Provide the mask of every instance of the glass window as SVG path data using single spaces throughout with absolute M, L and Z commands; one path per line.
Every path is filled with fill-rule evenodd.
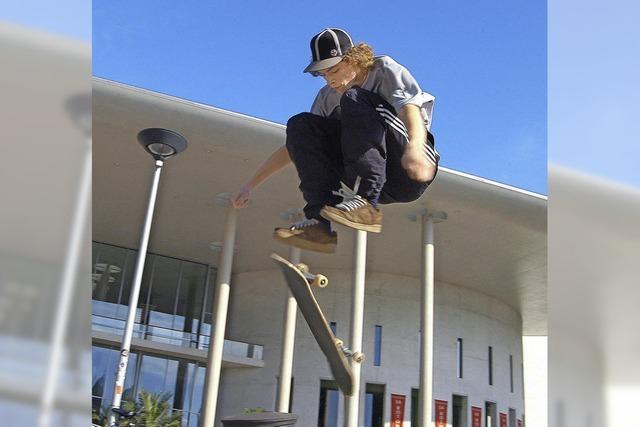
M 137 260 L 137 251 L 127 249 L 127 257 L 126 268 L 123 273 L 124 277 L 121 294 L 120 296 L 118 309 L 116 317 L 125 321 L 128 315 L 128 311 L 131 289 L 134 278 L 136 262 Z M 148 279 L 143 273 L 138 307 L 141 307 L 140 301 L 144 301 L 146 304 L 146 299 L 148 284 Z M 153 259 L 152 255 L 145 258 L 145 271 L 147 271 Z M 136 315 L 136 322 L 140 322 L 142 309 L 138 309 Z
M 180 361 L 178 367 L 176 392 L 176 396 L 174 406 L 174 408 L 183 410 L 187 413 L 190 408 L 192 396 L 193 385 L 197 368 L 196 364 L 184 361 Z
M 412 388 L 411 393 L 411 424 L 412 426 L 416 426 L 418 425 L 419 411 L 419 389 L 416 389 Z
M 149 300 L 149 325 L 156 326 L 160 328 L 173 329 L 173 323 L 176 300 L 176 294 L 178 289 L 182 263 L 178 260 L 171 258 L 156 256 L 156 261 L 154 264 L 151 288 L 151 294 Z M 158 335 L 162 334 L 159 330 Z
M 513 363 L 513 357 L 511 354 L 509 357 L 509 361 L 510 379 L 510 392 L 513 393 L 514 391 L 514 382 Z
M 462 338 L 458 338 L 457 341 L 457 378 L 463 378 L 463 342 Z
M 92 272 L 92 288 L 93 314 L 110 318 L 115 318 L 117 311 L 122 284 L 123 272 L 126 268 L 127 252 L 125 249 L 97 243 L 94 243 L 93 250 L 95 259 Z
M 208 349 L 211 333 L 211 327 L 213 320 L 212 318 L 213 302 L 215 290 L 215 270 L 211 269 L 210 268 L 208 276 L 207 288 L 205 293 L 204 310 L 202 317 L 202 322 L 200 326 L 200 335 L 198 338 L 198 348 L 203 349 Z
M 134 338 L 143 338 L 174 345 L 206 349 L 211 331 L 212 292 L 207 265 L 152 254 L 148 254 L 145 259 L 145 265 L 142 277 L 134 325 Z M 128 305 L 134 277 L 137 258 L 137 251 L 95 242 L 93 246 L 94 269 L 93 274 L 92 324 L 94 330 L 118 334 L 123 333 L 128 312 Z
M 493 385 L 493 349 L 490 345 L 488 348 L 488 379 L 489 385 Z
M 193 388 L 190 401 L 190 412 L 198 414 L 201 412 L 201 407 L 204 391 L 204 386 L 206 370 L 206 367 L 197 365 L 195 372 L 194 379 Z
M 517 421 L 516 417 L 516 413 L 515 409 L 511 408 L 509 408 L 509 412 L 508 417 L 509 415 L 508 422 L 509 427 L 516 427 Z
M 467 416 L 468 412 L 468 400 L 466 396 L 460 396 L 454 394 L 452 397 L 452 427 L 464 427 L 468 426 Z
M 206 267 L 205 265 L 188 262 L 183 262 L 175 314 L 173 324 L 173 329 L 183 332 L 183 344 L 193 348 L 197 346 L 197 336 L 203 307 L 206 275 Z
M 100 406 L 109 372 L 109 368 L 113 367 L 114 363 L 110 363 L 110 357 L 111 350 L 99 347 L 92 347 L 92 395 L 94 398 L 94 405 L 93 409 L 96 410 Z M 98 398 L 97 402 L 95 398 Z
M 374 349 L 374 366 L 381 366 L 381 353 L 382 331 L 382 326 L 378 325 L 375 326 Z
M 173 406 L 176 389 L 175 389 L 177 381 L 178 361 L 160 357 L 153 356 L 145 354 L 142 358 L 139 381 L 137 389 L 138 393 L 143 390 L 153 393 L 163 393 L 167 392 L 171 394 L 171 399 L 169 400 Z
M 485 427 L 497 427 L 497 406 L 495 402 L 485 402 L 485 424 L 484 422 Z
M 196 364 L 183 360 L 179 360 L 178 363 L 176 381 L 173 394 L 174 394 L 174 408 L 186 411 L 189 411 L 192 397 L 192 393 L 196 370 Z
M 383 410 L 384 402 L 385 386 L 380 384 L 366 384 L 365 403 L 365 427 L 383 427 Z
M 129 295 L 135 267 L 136 252 L 125 248 L 94 242 L 93 247 L 92 293 L 92 322 L 94 329 L 112 333 L 122 333 L 128 312 Z
M 115 385 L 116 368 L 119 361 L 119 350 L 110 348 L 93 346 L 92 351 L 92 383 L 93 409 L 97 411 L 99 406 L 107 407 L 111 404 Z M 132 400 L 135 382 L 135 378 L 138 356 L 136 353 L 130 353 L 127 368 L 125 382 L 125 389 L 123 393 L 123 400 Z
M 338 423 L 339 390 L 335 381 L 321 380 L 321 384 L 318 421 L 318 427 L 337 427 Z
M 206 368 L 190 361 L 146 354 L 140 355 L 132 353 L 129 362 L 127 370 L 123 400 L 133 400 L 134 396 L 142 390 L 154 393 L 169 393 L 172 397 L 171 401 L 174 409 L 182 412 L 183 426 L 189 426 L 198 427 L 199 416 L 202 402 Z M 119 349 L 93 346 L 93 375 L 92 382 L 93 410 L 100 408 L 106 409 L 110 406 L 115 380 L 115 371 L 119 358 Z

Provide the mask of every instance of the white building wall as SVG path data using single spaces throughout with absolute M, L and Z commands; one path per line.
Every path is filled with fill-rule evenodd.
M 434 399 L 448 400 L 448 422 L 452 420 L 452 393 L 468 396 L 469 409 L 468 418 L 470 424 L 472 405 L 481 407 L 484 415 L 484 401 L 498 402 L 498 412 L 508 413 L 508 408 L 514 408 L 520 420 L 524 409 L 522 377 L 522 349 L 521 318 L 516 311 L 497 300 L 472 290 L 438 282 L 436 286 L 434 378 Z M 390 418 L 390 393 L 406 395 L 405 426 L 410 426 L 411 390 L 419 385 L 419 322 L 420 288 L 418 278 L 380 273 L 368 273 L 366 280 L 364 339 L 363 346 L 366 357 L 362 370 L 362 391 L 366 382 L 385 384 L 384 419 L 388 426 Z M 264 345 L 265 368 L 224 369 L 222 377 L 219 416 L 241 413 L 244 408 L 259 407 L 274 410 L 279 365 L 284 303 L 287 289 L 280 272 L 274 270 L 237 274 L 233 276 L 227 338 Z M 298 313 L 295 344 L 293 412 L 299 415 L 299 426 L 317 425 L 320 380 L 332 378 L 326 361 L 302 317 Z M 352 272 L 339 270 L 322 271 L 330 280 L 329 287 L 314 292 L 329 322 L 337 322 L 337 335 L 348 345 Z M 459 336 L 464 340 L 464 379 L 456 378 L 456 341 Z M 373 366 L 375 325 L 382 325 L 382 354 L 380 367 Z M 494 347 L 494 386 L 488 386 L 488 345 Z M 514 394 L 509 391 L 509 354 L 514 359 Z M 361 398 L 361 422 L 363 422 L 364 402 Z
M 548 338 L 545 336 L 524 336 L 523 341 L 524 375 L 525 381 L 525 405 L 528 425 L 540 427 L 548 427 L 548 421 Z M 562 423 L 553 422 L 552 425 L 560 427 Z M 583 389 L 581 388 L 581 400 L 584 398 Z M 570 383 L 571 384 L 576 384 L 575 377 Z M 581 363 L 585 358 L 580 358 Z M 586 422 L 581 425 L 588 425 Z M 593 370 L 593 365 L 589 367 Z

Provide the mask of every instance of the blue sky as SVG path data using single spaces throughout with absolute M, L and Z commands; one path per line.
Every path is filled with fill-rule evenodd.
M 389 55 L 408 68 L 424 89 L 436 96 L 433 130 L 443 166 L 546 194 L 546 3 L 538 1 L 520 2 L 493 0 L 483 2 L 409 1 L 398 3 L 376 1 L 327 3 L 292 1 L 220 1 L 216 2 L 188 1 L 93 1 L 93 65 L 94 75 L 281 123 L 299 111 L 307 111 L 322 81 L 301 72 L 310 59 L 309 38 L 327 26 L 346 28 L 355 40 L 372 44 L 376 53 Z
M 91 41 L 92 24 L 91 19 L 91 1 L 83 0 L 59 0 L 55 1 L 41 0 L 2 0 L 2 6 L 0 10 L 0 20 L 37 29 L 48 33 L 52 33 L 70 38 L 86 41 Z
M 550 3 L 548 33 L 550 47 L 546 64 L 546 6 L 544 1 L 516 2 L 489 0 L 480 4 L 469 2 L 404 2 L 402 12 L 381 2 L 342 2 L 338 13 L 298 3 L 246 1 L 238 5 L 224 1 L 212 6 L 203 2 L 182 2 L 179 7 L 163 1 L 149 2 L 94 1 L 94 70 L 97 75 L 281 122 L 294 112 L 306 109 L 320 83 L 298 72 L 309 56 L 307 41 L 311 34 L 326 26 L 345 26 L 357 39 L 371 42 L 379 53 L 389 54 L 410 68 L 424 88 L 438 96 L 433 128 L 446 166 L 540 192 L 546 192 L 545 164 L 548 141 L 548 161 L 640 188 L 637 160 L 640 155 L 638 110 L 640 57 L 635 55 L 640 7 L 636 0 L 614 0 L 606 9 L 596 0 L 571 0 Z M 0 10 L 0 21 L 6 21 L 90 42 L 92 38 L 91 2 L 84 0 L 6 0 Z M 546 123 L 546 69 L 549 74 L 548 97 L 550 122 Z M 550 130 L 546 142 L 545 125 Z

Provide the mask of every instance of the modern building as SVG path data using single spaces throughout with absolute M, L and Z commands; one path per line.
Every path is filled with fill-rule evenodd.
M 139 130 L 149 127 L 163 127 L 182 133 L 189 142 L 188 150 L 165 162 L 144 275 L 125 394 L 129 399 L 142 389 L 170 393 L 174 409 L 182 411 L 185 426 L 199 426 L 219 250 L 227 207 L 215 201 L 218 195 L 236 190 L 263 159 L 284 142 L 285 127 L 274 123 L 102 79 L 95 79 L 93 103 L 94 167 L 93 208 L 93 409 L 110 404 L 135 255 L 154 164 L 135 139 Z M 435 296 L 433 404 L 451 426 L 523 426 L 527 414 L 523 366 L 523 336 L 547 336 L 546 291 L 547 276 L 546 197 L 442 167 L 436 180 L 420 201 L 384 207 L 384 232 L 368 238 L 362 378 L 359 426 L 387 426 L 399 416 L 405 426 L 416 425 L 417 391 L 419 383 L 420 295 L 420 222 L 415 220 L 424 210 L 445 212 L 448 220 L 435 224 Z M 239 212 L 217 419 L 251 408 L 274 410 L 278 380 L 286 287 L 269 256 L 273 251 L 288 257 L 289 249 L 271 239 L 273 226 L 287 224 L 287 215 L 303 205 L 294 168 L 289 167 L 257 189 L 249 207 Z M 297 320 L 290 410 L 299 415 L 298 426 L 342 426 L 343 404 L 325 360 L 301 315 Z M 354 238 L 352 230 L 338 227 L 339 243 L 336 255 L 302 253 L 303 261 L 330 278 L 330 285 L 315 293 L 336 335 L 348 341 Z M 397 415 L 397 402 L 403 402 L 404 409 Z

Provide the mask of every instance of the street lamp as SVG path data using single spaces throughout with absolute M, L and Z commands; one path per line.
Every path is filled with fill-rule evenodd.
M 187 140 L 179 134 L 170 130 L 159 128 L 147 128 L 138 133 L 138 140 L 145 149 L 148 152 L 157 160 L 162 161 L 183 151 L 187 148 Z
M 85 139 L 79 184 L 71 224 L 71 228 L 67 244 L 65 258 L 52 327 L 52 337 L 49 349 L 47 367 L 40 402 L 40 410 L 37 427 L 48 427 L 51 423 L 52 409 L 58 393 L 58 385 L 64 352 L 64 346 L 67 336 L 67 329 L 72 308 L 72 301 L 75 290 L 77 274 L 82 252 L 83 234 L 90 211 L 92 150 L 91 127 L 91 95 L 87 93 L 80 93 L 71 96 L 65 100 L 64 107 L 68 116 L 80 131 Z
M 161 169 L 165 160 L 185 150 L 188 144 L 186 139 L 175 131 L 159 128 L 148 128 L 139 132 L 137 138 L 140 143 L 155 159 L 155 170 L 140 242 L 139 246 L 131 292 L 127 319 L 120 352 L 120 359 L 117 370 L 112 403 L 112 408 L 109 420 L 109 425 L 115 425 L 116 420 L 114 411 L 120 408 L 132 338 L 145 260 Z

